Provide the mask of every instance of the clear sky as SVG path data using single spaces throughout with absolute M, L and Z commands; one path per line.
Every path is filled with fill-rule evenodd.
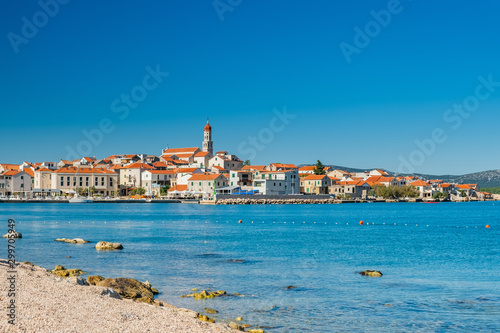
M 0 113 L 0 161 L 7 163 L 54 161 L 73 156 L 70 151 L 100 158 L 113 154 L 128 153 L 161 154 L 161 148 L 201 146 L 206 118 L 210 116 L 215 150 L 226 150 L 256 164 L 276 162 L 334 164 L 362 168 L 381 167 L 386 169 L 441 174 L 457 174 L 500 168 L 500 26 L 498 22 L 499 2 L 401 0 L 399 4 L 395 1 L 283 1 L 234 0 L 178 1 L 40 1 L 7 1 L 0 12 L 1 39 L 0 44 Z

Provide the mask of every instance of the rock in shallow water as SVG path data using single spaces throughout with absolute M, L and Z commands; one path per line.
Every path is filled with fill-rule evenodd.
M 105 278 L 101 276 L 88 276 L 87 278 L 87 282 L 91 285 L 96 285 L 96 283 L 97 283 L 104 280 Z
M 384 275 L 379 271 L 367 270 L 366 270 L 359 273 L 360 274 L 364 276 L 375 277 L 380 277 Z
M 115 243 L 103 241 L 101 241 L 97 243 L 95 247 L 98 250 L 116 250 L 123 249 L 123 246 L 119 243 Z
M 59 238 L 54 240 L 55 241 L 68 243 L 79 244 L 90 243 L 90 241 L 84 240 L 80 238 L 71 239 L 63 238 Z
M 22 234 L 20 232 L 14 231 L 12 232 L 10 232 L 5 235 L 1 236 L 4 238 L 22 238 Z

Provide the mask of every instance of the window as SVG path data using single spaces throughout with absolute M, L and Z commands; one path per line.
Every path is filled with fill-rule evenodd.
M 24 176 L 21 176 L 21 180 L 25 179 L 24 178 Z M 22 186 L 21 185 L 21 187 L 22 187 Z
M 110 187 L 114 186 L 113 185 L 113 178 L 110 177 L 109 180 L 110 180 L 109 184 L 110 182 Z
M 234 172 L 232 175 L 233 179 L 235 176 Z
M 191 182 L 191 186 L 195 185 L 194 184 L 194 182 Z
M 233 186 L 233 182 L 231 182 L 231 186 Z
M 24 183 L 21 183 L 20 186 L 22 189 L 24 187 Z
M 201 184 L 203 183 L 199 182 L 199 186 L 201 186 Z

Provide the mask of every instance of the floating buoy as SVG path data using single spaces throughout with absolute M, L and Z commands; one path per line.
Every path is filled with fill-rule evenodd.
M 242 220 L 239 220 L 238 223 L 242 223 Z
M 359 225 L 363 225 L 363 221 L 361 220 L 359 223 Z
M 484 227 L 489 228 L 490 228 L 490 225 L 487 225 Z

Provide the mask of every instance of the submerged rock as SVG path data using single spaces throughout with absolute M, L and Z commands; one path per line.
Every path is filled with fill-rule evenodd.
M 69 243 L 75 244 L 79 244 L 90 243 L 90 241 L 84 240 L 80 238 L 71 239 L 63 238 L 59 238 L 54 240 L 55 241 Z
M 380 277 L 384 275 L 379 271 L 367 270 L 363 271 L 358 273 L 364 276 L 375 277 Z
M 196 299 L 202 299 L 218 297 L 223 296 L 231 296 L 231 295 L 226 293 L 226 291 L 220 290 L 216 291 L 212 291 L 202 290 L 201 292 L 197 293 L 190 294 L 186 295 L 181 295 L 181 297 L 192 297 Z
M 214 314 L 218 313 L 218 311 L 214 309 L 210 308 L 204 308 L 205 312 L 209 314 Z
M 119 243 L 115 243 L 103 241 L 99 241 L 95 246 L 96 249 L 99 250 L 116 250 L 123 249 L 123 246 Z
M 96 286 L 112 288 L 118 292 L 118 294 L 124 298 L 132 299 L 136 301 L 143 302 L 150 304 L 154 304 L 152 288 L 147 285 L 137 280 L 129 278 L 118 278 L 114 279 L 108 278 L 101 281 L 95 283 Z
M 4 238 L 22 238 L 22 234 L 20 232 L 14 231 L 12 232 L 10 232 L 5 235 L 1 236 Z
M 298 288 L 298 287 L 291 285 L 288 286 L 284 288 L 287 289 L 294 289 Z

